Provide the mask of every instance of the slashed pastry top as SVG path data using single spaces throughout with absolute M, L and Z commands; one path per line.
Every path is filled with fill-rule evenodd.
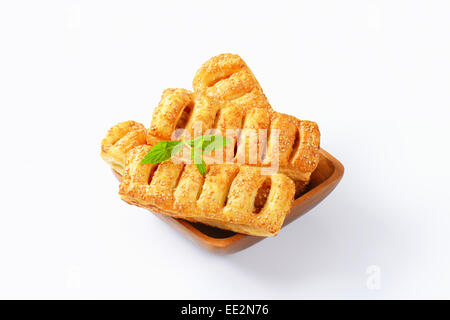
M 142 145 L 131 150 L 128 154 L 119 193 L 126 202 L 157 211 L 176 217 L 204 223 L 238 232 L 261 236 L 274 236 L 282 226 L 285 216 L 290 209 L 295 191 L 295 187 L 293 181 L 283 174 L 262 175 L 259 167 L 239 166 L 231 164 L 210 165 L 204 178 L 194 165 L 178 163 L 168 160 L 160 164 L 139 164 L 152 147 L 148 145 Z
M 128 121 L 117 124 L 109 130 L 101 145 L 101 156 L 116 171 L 122 175 L 119 193 L 122 199 L 126 202 L 174 217 L 202 223 L 237 232 L 260 236 L 273 236 L 279 231 L 295 196 L 304 191 L 312 173 L 318 165 L 319 157 L 320 132 L 316 123 L 302 120 L 273 110 L 251 70 L 238 55 L 223 54 L 207 60 L 197 72 L 193 81 L 193 91 L 182 89 L 166 89 L 163 93 L 159 105 L 155 108 L 150 126 L 147 131 L 143 125 L 134 121 Z M 218 134 L 226 137 L 231 143 L 221 152 L 214 150 L 209 158 L 206 173 L 203 177 L 195 166 L 182 157 L 175 157 L 160 164 L 140 164 L 144 157 L 157 142 L 164 140 L 190 139 L 204 134 Z M 263 171 L 270 167 L 276 167 L 276 172 Z
M 311 173 L 317 166 L 319 158 L 320 133 L 316 122 L 300 120 L 292 116 L 273 111 L 254 76 L 240 57 L 228 54 L 224 54 L 211 59 L 202 66 L 194 78 L 194 92 L 183 89 L 168 89 L 163 92 L 159 105 L 155 108 L 148 133 L 148 142 L 156 138 L 163 140 L 173 140 L 191 138 L 205 134 L 219 134 L 227 137 L 232 143 L 217 157 L 218 162 L 233 163 L 260 166 L 272 166 L 279 167 L 279 172 L 285 173 L 295 180 L 308 181 Z
M 249 67 L 245 63 L 242 58 L 237 55 L 231 54 L 221 54 L 210 59 L 202 65 L 194 77 L 193 82 L 193 87 L 196 94 L 205 96 L 212 99 L 223 101 L 233 101 L 237 103 L 245 104 L 250 107 L 257 105 L 268 104 L 267 100 L 263 93 L 263 91 Z

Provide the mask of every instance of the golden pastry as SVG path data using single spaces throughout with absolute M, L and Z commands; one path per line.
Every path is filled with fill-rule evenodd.
M 165 89 L 159 104 L 154 111 L 150 126 L 147 131 L 143 125 L 133 121 L 123 122 L 111 128 L 102 142 L 101 156 L 116 171 L 122 175 L 119 194 L 126 202 L 164 214 L 237 232 L 260 236 L 273 236 L 279 231 L 296 195 L 302 194 L 308 184 L 311 174 L 318 165 L 320 134 L 317 124 L 273 111 L 253 73 L 238 55 L 224 54 L 209 59 L 197 72 L 193 81 L 193 91 L 182 89 Z M 142 160 L 154 145 L 163 140 L 189 139 L 206 134 L 219 134 L 228 138 L 231 143 L 225 147 L 224 154 L 215 151 L 203 159 L 208 163 L 206 174 L 202 175 L 194 164 L 190 164 L 190 158 L 179 155 L 159 164 L 141 164 Z
M 258 82 L 253 74 L 244 61 L 238 55 L 230 54 L 221 54 L 210 59 L 202 65 L 195 75 L 193 82 L 193 87 L 196 94 L 206 96 L 206 97 L 222 101 L 229 101 L 244 102 L 251 108 L 255 102 L 258 106 L 264 103 L 268 103 Z
M 274 168 L 278 172 L 286 174 L 296 182 L 298 195 L 304 191 L 312 173 L 318 165 L 319 158 L 320 133 L 316 122 L 300 120 L 294 117 L 273 111 L 254 75 L 239 56 L 230 54 L 222 54 L 207 61 L 196 73 L 193 83 L 194 92 L 183 89 L 168 89 L 163 92 L 159 105 L 155 108 L 147 137 L 149 143 L 155 140 L 173 140 L 191 138 L 211 132 L 225 136 L 232 142 L 216 159 L 221 163 L 233 163 Z M 180 129 L 185 129 L 184 136 L 176 131 Z
M 101 143 L 101 157 L 116 171 L 122 175 L 127 152 L 136 146 L 146 144 L 146 128 L 141 124 L 134 121 L 125 121 L 110 128 L 107 134 Z
M 159 164 L 139 164 L 152 147 L 147 145 L 143 145 L 135 148 L 128 153 L 119 193 L 122 199 L 129 203 L 175 217 L 203 223 L 237 232 L 260 236 L 272 236 L 277 234 L 283 224 L 284 218 L 290 209 L 294 197 L 295 187 L 291 179 L 282 174 L 262 175 L 260 168 L 230 164 L 210 165 L 204 178 L 194 165 L 177 164 L 169 160 Z

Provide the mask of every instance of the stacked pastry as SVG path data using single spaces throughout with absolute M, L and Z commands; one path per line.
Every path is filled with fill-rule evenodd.
M 101 156 L 122 178 L 119 190 L 120 197 L 126 202 L 174 217 L 202 223 L 237 232 L 260 236 L 271 236 L 276 235 L 291 207 L 293 199 L 304 191 L 318 163 L 320 134 L 316 123 L 302 120 L 273 111 L 254 75 L 238 55 L 222 54 L 209 60 L 199 69 L 194 78 L 192 91 L 181 89 L 168 89 L 164 91 L 160 102 L 154 111 L 150 126 L 147 130 L 142 124 L 132 121 L 123 122 L 111 128 L 102 142 Z M 214 152 L 209 159 L 206 173 L 202 175 L 193 164 L 182 157 L 165 161 L 159 164 L 141 162 L 154 145 L 161 141 L 194 138 L 211 132 L 227 137 L 229 142 L 222 153 Z

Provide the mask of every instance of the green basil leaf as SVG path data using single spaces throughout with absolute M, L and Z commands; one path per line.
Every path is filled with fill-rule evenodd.
M 151 148 L 151 149 L 140 163 L 143 164 L 150 163 L 154 164 L 164 162 L 181 151 L 184 145 L 191 146 L 191 158 L 201 174 L 205 176 L 207 168 L 205 161 L 203 159 L 203 153 L 210 152 L 214 150 L 220 149 L 231 143 L 228 139 L 219 135 L 203 135 L 190 140 L 178 141 L 161 141 Z
M 197 163 L 196 166 L 200 173 L 204 176 L 206 174 L 207 168 L 206 164 L 202 158 L 201 162 L 202 161 L 201 163 Z
M 172 153 L 174 149 L 179 151 L 179 145 L 181 145 L 181 141 L 161 141 L 151 148 L 149 152 L 148 152 L 140 163 L 141 164 L 149 164 L 147 163 L 155 164 L 163 162 L 171 158 L 172 157 Z
M 210 135 L 212 136 L 207 136 L 205 137 L 202 145 L 202 149 L 207 153 L 211 152 L 211 151 L 224 148 L 227 144 L 231 144 L 231 142 L 227 139 L 226 138 L 219 135 Z
M 194 163 L 201 174 L 204 175 L 206 174 L 206 168 L 207 170 L 206 164 L 202 157 L 203 151 L 194 147 L 192 148 L 191 149 L 191 156 L 193 163 Z
M 188 144 L 192 147 L 197 148 L 201 148 L 202 143 L 203 143 L 204 136 L 201 136 L 197 137 L 188 141 Z
M 202 155 L 203 151 L 201 149 L 193 148 L 195 147 L 191 148 L 191 158 L 194 164 L 201 163 L 202 159 Z
M 168 149 L 170 152 L 172 157 L 178 153 L 182 150 L 183 146 L 183 145 L 182 141 L 169 141 L 172 142 L 168 145 Z

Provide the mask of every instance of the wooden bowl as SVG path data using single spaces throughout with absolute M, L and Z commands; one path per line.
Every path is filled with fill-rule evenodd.
M 199 223 L 194 223 L 179 219 L 174 218 L 152 210 L 151 212 L 183 234 L 188 238 L 209 251 L 220 254 L 228 254 L 240 251 L 260 241 L 266 238 L 241 234 L 226 230 L 220 229 Z M 336 186 L 342 178 L 344 171 L 343 165 L 336 159 L 324 150 L 320 149 L 320 160 L 318 166 L 311 176 L 311 180 L 307 191 L 295 200 L 291 209 L 284 221 L 284 226 L 290 223 L 303 215 L 324 199 Z M 118 179 L 121 180 L 121 175 L 114 171 Z

